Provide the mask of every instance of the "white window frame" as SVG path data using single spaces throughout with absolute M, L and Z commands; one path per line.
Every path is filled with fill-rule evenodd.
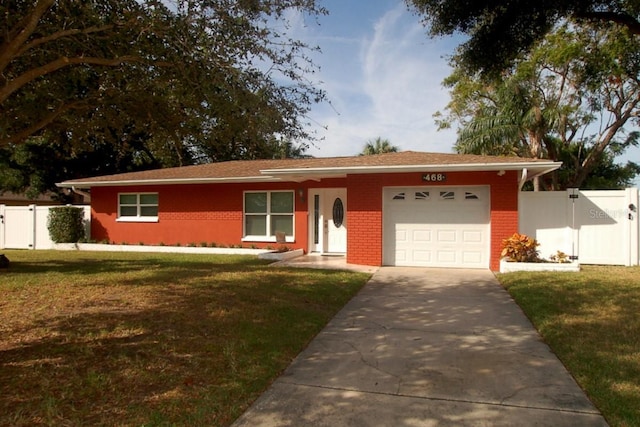
M 158 215 L 152 216 L 145 216 L 141 215 L 142 207 L 156 206 L 159 212 L 159 193 L 155 192 L 125 192 L 121 193 L 118 193 L 118 206 L 116 222 L 158 222 Z M 126 204 L 123 206 L 131 207 L 135 206 L 137 214 L 134 216 L 121 216 L 121 195 L 136 196 L 136 204 Z M 140 200 L 142 195 L 155 195 L 158 200 L 157 204 L 152 205 L 150 204 L 142 204 Z
M 292 223 L 292 235 L 285 236 L 286 243 L 295 243 L 295 233 L 296 229 L 295 224 L 295 190 L 249 190 L 243 192 L 243 213 L 242 217 L 243 225 L 243 237 L 240 241 L 247 242 L 276 242 L 276 236 L 271 234 L 271 215 L 279 216 L 290 215 Z M 261 194 L 266 193 L 267 198 L 266 202 L 267 210 L 266 214 L 260 213 L 250 213 L 249 216 L 266 216 L 266 235 L 247 235 L 246 228 L 246 219 L 247 215 L 246 208 L 246 194 Z M 271 213 L 271 195 L 275 193 L 290 193 L 292 196 L 293 205 L 291 214 L 285 213 Z

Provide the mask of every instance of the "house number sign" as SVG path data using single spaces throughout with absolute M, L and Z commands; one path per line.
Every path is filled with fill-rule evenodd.
M 446 174 L 444 173 L 429 173 L 427 174 L 423 174 L 422 177 L 422 181 L 429 182 L 442 182 L 446 181 Z

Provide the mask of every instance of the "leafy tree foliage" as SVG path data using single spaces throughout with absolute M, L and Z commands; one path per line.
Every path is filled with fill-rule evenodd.
M 567 19 L 587 23 L 615 23 L 626 28 L 635 35 L 640 35 L 640 3 L 635 0 L 566 0 L 544 1 L 517 0 L 406 0 L 409 7 L 422 17 L 432 36 L 449 35 L 459 33 L 467 35 L 468 39 L 459 48 L 459 61 L 466 71 L 473 74 L 479 71 L 486 75 L 495 75 L 511 66 L 520 55 L 528 51 L 558 24 Z
M 371 140 L 366 143 L 360 155 L 371 155 L 389 153 L 398 151 L 398 147 L 391 144 L 389 140 L 378 137 L 374 140 Z
M 315 68 L 307 55 L 311 47 L 286 36 L 287 13 L 292 10 L 311 16 L 325 12 L 311 0 L 176 0 L 172 2 L 156 0 L 9 0 L 0 3 L 0 18 L 4 29 L 0 34 L 0 145 L 3 161 L 13 157 L 14 167 L 19 146 L 32 139 L 28 152 L 47 149 L 78 163 L 107 154 L 106 158 L 119 157 L 118 163 L 94 163 L 94 168 L 125 170 L 141 167 L 169 166 L 244 158 L 270 157 L 290 141 L 313 138 L 307 131 L 305 116 L 312 104 L 324 100 L 324 93 L 311 85 L 304 77 Z
M 580 187 L 601 164 L 631 145 L 636 145 L 637 134 L 625 135 L 624 125 L 637 123 L 640 99 L 640 40 L 628 34 L 627 30 L 612 26 L 605 28 L 565 25 L 550 34 L 513 68 L 504 73 L 501 82 L 488 83 L 478 75 L 470 76 L 466 74 L 458 56 L 453 59 L 454 72 L 445 82 L 451 89 L 452 100 L 447 108 L 448 114 L 437 116 L 440 127 L 447 127 L 456 122 L 460 125 L 456 147 L 459 152 L 483 154 L 507 154 L 564 161 L 566 165 L 560 180 L 549 184 L 549 188 Z
M 50 191 L 54 197 L 63 202 L 71 202 L 66 193 L 59 193 L 55 183 L 68 179 L 142 170 L 163 167 L 162 163 L 157 162 L 149 153 L 144 140 L 133 135 L 126 141 L 110 143 L 102 141 L 90 141 L 83 145 L 82 149 L 57 142 L 52 143 L 41 137 L 33 138 L 12 148 L 0 148 L 0 191 L 8 191 L 25 194 L 29 199 Z
M 640 174 L 640 165 L 630 161 L 623 165 L 616 163 L 615 158 L 618 155 L 623 153 L 630 145 L 637 146 L 637 133 L 632 133 L 628 141 L 621 144 L 613 143 L 603 154 L 601 159 L 590 174 L 586 176 L 579 188 L 587 190 L 604 189 L 612 190 L 628 188 L 633 186 L 635 178 Z M 561 184 L 568 182 L 575 173 L 576 160 L 581 161 L 583 156 L 586 154 L 579 145 L 573 145 L 560 153 L 559 160 L 563 161 L 563 166 L 557 171 L 558 181 L 563 189 L 568 186 Z

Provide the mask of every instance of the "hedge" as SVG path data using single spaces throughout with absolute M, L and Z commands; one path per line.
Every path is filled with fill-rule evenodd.
M 48 228 L 51 240 L 57 243 L 76 243 L 85 238 L 84 217 L 84 212 L 83 208 L 69 206 L 50 208 L 48 218 Z

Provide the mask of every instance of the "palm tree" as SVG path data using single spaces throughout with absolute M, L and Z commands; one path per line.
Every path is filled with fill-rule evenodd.
M 392 145 L 388 139 L 382 139 L 381 137 L 377 137 L 375 140 L 371 140 L 367 142 L 362 151 L 360 155 L 370 155 L 381 154 L 385 153 L 398 152 L 399 148 L 396 146 Z
M 486 99 L 492 100 L 478 107 L 472 119 L 459 129 L 455 150 L 462 154 L 505 155 L 514 155 L 536 159 L 547 158 L 556 154 L 555 141 L 550 136 L 561 118 L 562 112 L 558 107 L 557 100 L 546 101 L 529 82 L 523 82 L 513 79 L 504 81 L 496 88 L 487 91 Z M 539 190 L 539 181 L 536 177 L 533 182 L 535 191 Z

